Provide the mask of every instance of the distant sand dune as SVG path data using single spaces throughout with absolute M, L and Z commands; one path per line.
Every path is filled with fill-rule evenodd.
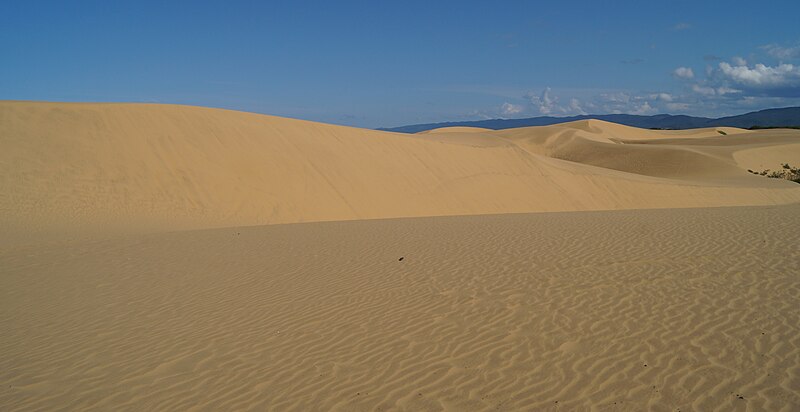
M 452 127 L 447 127 L 429 130 L 417 133 L 420 134 L 431 134 L 454 133 L 468 133 L 487 132 L 491 132 L 491 129 L 482 128 L 478 127 L 458 126 Z
M 714 129 L 672 132 L 644 130 L 593 120 L 554 126 L 493 131 L 458 128 L 416 136 L 337 126 L 233 111 L 172 105 L 0 102 L 0 231 L 20 235 L 40 231 L 145 231 L 338 220 L 524 212 L 779 204 L 800 201 L 800 185 L 749 175 L 735 154 L 756 149 L 769 152 L 773 146 L 796 151 L 800 144 L 800 131 L 749 131 L 727 128 L 728 136 L 722 136 Z

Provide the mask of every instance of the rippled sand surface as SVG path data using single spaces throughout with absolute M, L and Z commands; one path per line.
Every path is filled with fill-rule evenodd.
M 781 206 L 466 216 L 278 225 L 18 244 L 0 249 L 0 410 L 36 410 L 520 410 L 793 411 L 800 406 L 800 206 Z

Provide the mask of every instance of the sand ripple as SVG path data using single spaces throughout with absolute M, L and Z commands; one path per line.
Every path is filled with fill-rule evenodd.
M 3 410 L 640 410 L 673 411 L 800 410 L 800 237 L 800 207 L 770 207 L 563 213 L 319 223 L 173 233 L 91 241 L 18 246 L 0 250 L 0 327 L 0 404 Z

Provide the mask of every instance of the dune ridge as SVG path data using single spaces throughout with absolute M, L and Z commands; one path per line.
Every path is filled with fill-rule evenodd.
M 412 136 L 225 110 L 173 105 L 4 102 L 0 105 L 0 230 L 16 234 L 41 230 L 76 232 L 94 229 L 110 231 L 171 230 L 297 222 L 526 212 L 783 204 L 800 201 L 800 186 L 750 175 L 741 165 L 749 153 L 774 153 L 798 146 L 800 131 L 745 131 L 727 128 L 672 132 L 648 131 L 597 121 L 582 121 L 564 125 L 495 131 L 457 129 Z

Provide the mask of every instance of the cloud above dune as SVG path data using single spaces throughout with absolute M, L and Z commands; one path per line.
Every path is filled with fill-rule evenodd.
M 693 92 L 706 96 L 721 96 L 737 94 L 743 96 L 800 97 L 800 66 L 786 63 L 782 63 L 772 66 L 760 62 L 749 66 L 744 59 L 734 58 L 730 63 L 725 61 L 721 62 L 715 67 L 710 67 L 707 71 L 707 76 L 703 79 L 699 79 L 690 86 Z
M 644 101 L 644 102 L 636 106 L 631 112 L 631 114 L 644 115 L 651 114 L 655 113 L 656 109 L 650 105 L 648 101 Z
M 653 114 L 659 111 L 664 103 L 671 102 L 676 98 L 667 92 L 646 92 L 638 93 L 626 91 L 615 91 L 592 94 L 586 94 L 581 98 L 569 96 L 562 99 L 553 89 L 547 87 L 541 93 L 529 92 L 523 96 L 529 103 L 531 113 L 550 116 L 569 116 L 593 114 L 621 113 L 640 114 Z M 561 100 L 568 103 L 561 104 Z
M 782 46 L 775 44 L 770 44 L 759 47 L 763 50 L 769 55 L 777 59 L 781 60 L 785 60 L 800 59 L 800 44 L 793 46 Z
M 661 92 L 659 93 L 651 93 L 648 97 L 652 100 L 656 100 L 666 102 L 672 102 L 674 99 L 673 95 L 672 95 L 668 93 Z
M 511 116 L 521 114 L 524 110 L 524 106 L 505 102 L 501 107 L 501 114 L 505 116 Z
M 673 72 L 673 73 L 676 77 L 688 79 L 694 78 L 694 73 L 692 69 L 688 67 L 677 67 Z
M 493 117 L 558 116 L 568 116 L 592 114 L 616 114 L 623 113 L 643 115 L 662 113 L 714 116 L 737 114 L 769 107 L 800 105 L 800 64 L 788 61 L 800 57 L 800 46 L 781 46 L 772 44 L 760 47 L 760 52 L 742 54 L 749 57 L 735 56 L 724 58 L 713 55 L 697 56 L 705 61 L 705 70 L 696 72 L 690 65 L 681 65 L 672 70 L 671 75 L 676 81 L 674 86 L 666 90 L 632 90 L 554 89 L 548 87 L 523 93 L 520 101 L 508 100 L 491 112 Z
M 732 62 L 733 66 L 745 66 L 747 65 L 747 61 L 743 58 L 739 56 L 735 56 L 731 59 L 731 64 Z
M 575 98 L 570 98 L 569 108 L 572 113 L 579 114 L 583 115 L 588 113 L 583 109 L 582 104 L 579 100 Z
M 800 86 L 800 66 L 795 66 L 791 64 L 781 64 L 772 67 L 762 64 L 755 64 L 752 68 L 745 65 L 739 65 L 733 66 L 726 62 L 721 62 L 719 65 L 720 72 L 724 78 L 736 84 L 748 87 L 782 87 L 780 86 L 795 87 Z
M 794 47 L 785 47 L 772 44 L 760 47 L 767 55 L 752 54 L 750 58 L 757 61 L 752 64 L 742 57 L 735 56 L 706 67 L 704 76 L 695 76 L 689 67 L 679 67 L 672 73 L 676 77 L 688 82 L 684 84 L 696 98 L 703 98 L 710 102 L 725 99 L 729 105 L 737 101 L 745 105 L 751 103 L 753 99 L 745 100 L 749 98 L 764 97 L 791 98 L 800 98 L 800 66 L 784 62 L 800 55 L 800 46 Z M 770 57 L 780 59 L 779 63 L 769 64 Z
M 524 97 L 530 101 L 530 102 L 539 113 L 543 115 L 549 115 L 557 113 L 565 113 L 564 109 L 558 105 L 558 97 L 551 95 L 551 88 L 548 87 L 543 90 L 541 94 L 537 95 L 529 92 Z

